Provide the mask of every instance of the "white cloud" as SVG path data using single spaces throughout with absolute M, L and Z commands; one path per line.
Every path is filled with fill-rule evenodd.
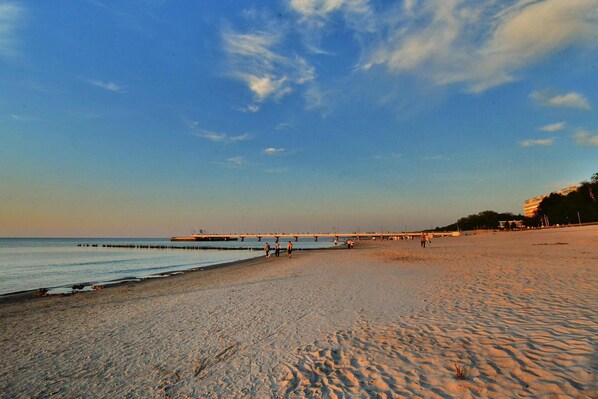
M 288 129 L 293 128 L 293 123 L 283 122 L 276 125 L 275 130 L 279 131 Z
M 376 155 L 372 157 L 373 160 L 380 161 L 384 161 L 391 162 L 400 160 L 402 158 L 402 154 L 394 153 L 393 154 L 385 155 Z
M 242 156 L 235 156 L 237 157 L 232 157 L 227 159 L 226 161 L 226 165 L 232 168 L 240 168 L 246 165 L 247 163 L 246 159 Z
M 242 107 L 236 106 L 238 107 L 233 107 L 234 110 L 245 113 L 255 113 L 259 111 L 260 110 L 260 106 L 258 104 L 252 103 L 254 104 L 248 104 L 245 106 L 240 106 Z
M 551 139 L 539 139 L 533 140 L 535 139 L 530 139 L 522 141 L 519 143 L 521 147 L 525 147 L 544 146 L 550 146 L 554 143 L 554 139 L 550 138 Z
M 92 80 L 91 79 L 87 80 L 88 83 L 95 86 L 109 91 L 122 93 L 125 92 L 125 88 L 113 82 L 105 82 L 97 80 Z
M 582 129 L 579 129 L 574 136 L 577 144 L 581 146 L 595 147 L 598 146 L 598 134 L 593 134 Z
M 32 121 L 39 120 L 39 118 L 32 116 L 23 115 L 17 114 L 10 114 L 10 118 L 15 121 L 24 122 L 28 122 Z
M 280 40 L 280 35 L 267 32 L 258 32 L 251 34 L 242 34 L 231 32 L 225 32 L 223 36 L 226 51 L 232 55 L 246 58 L 254 61 L 254 63 L 259 64 L 260 69 L 264 69 L 268 70 L 273 68 L 274 63 L 282 61 L 282 57 L 278 55 L 271 50 Z
M 323 17 L 331 13 L 341 11 L 349 13 L 361 14 L 369 12 L 368 0 L 290 0 L 289 4 L 292 9 L 300 14 L 304 17 Z
M 245 108 L 246 112 L 255 113 L 259 111 L 260 107 L 257 105 L 254 104 L 250 104 Z
M 250 89 L 254 92 L 257 97 L 258 101 L 261 101 L 273 94 L 278 98 L 283 96 L 291 91 L 290 87 L 284 85 L 288 78 L 284 76 L 277 80 L 274 80 L 273 76 L 269 75 L 262 76 L 260 77 L 248 74 L 240 74 L 239 76 L 243 78 L 247 83 Z
M 538 61 L 544 59 L 557 52 L 576 44 L 594 46 L 598 37 L 598 0 L 572 0 L 564 1 L 560 0 L 530 1 L 519 1 L 499 15 L 501 20 L 486 47 L 482 49 L 484 63 L 480 72 L 485 81 L 490 81 L 495 73 L 503 74 L 505 81 L 514 78 L 513 74 L 518 70 L 534 64 Z
M 322 115 L 323 116 L 327 116 L 331 111 L 331 102 L 330 98 L 333 94 L 333 92 L 325 92 L 321 90 L 318 86 L 314 84 L 309 87 L 304 93 L 305 103 L 305 109 L 310 110 L 320 110 Z
M 26 10 L 14 3 L 7 2 L 0 4 L 0 57 L 11 58 L 18 56 L 17 45 L 18 47 L 18 40 L 16 36 L 16 31 L 18 30 Z
M 264 169 L 264 172 L 274 174 L 282 174 L 287 172 L 289 170 L 285 167 L 280 167 L 282 168 L 268 168 Z
M 450 160 L 446 157 L 441 155 L 437 155 L 435 156 L 428 156 L 423 158 L 424 160 L 429 161 L 446 161 Z
M 270 147 L 263 150 L 264 154 L 271 155 L 275 155 L 280 154 L 286 151 L 284 148 L 280 148 Z
M 564 94 L 556 94 L 545 91 L 539 92 L 537 91 L 530 94 L 530 97 L 542 105 L 553 107 L 560 107 L 573 108 L 585 110 L 590 110 L 591 107 L 586 97 L 579 93 L 571 92 Z
M 564 122 L 559 122 L 557 123 L 549 124 L 542 127 L 539 130 L 547 132 L 554 132 L 559 131 L 565 129 L 566 125 L 566 123 Z
M 193 135 L 206 139 L 213 142 L 224 143 L 234 143 L 248 140 L 252 137 L 248 134 L 239 135 L 235 136 L 231 136 L 224 133 L 219 133 L 205 130 L 201 130 L 198 132 L 193 133 Z
M 543 1 L 521 0 L 512 0 L 508 3 L 492 1 L 481 2 L 472 0 L 451 1 L 439 0 L 423 0 L 405 2 L 399 11 L 389 12 L 387 18 L 377 17 L 383 39 L 372 49 L 366 49 L 361 66 L 365 71 L 379 64 L 395 75 L 412 74 L 432 81 L 439 85 L 463 82 L 471 92 L 479 92 L 517 79 L 520 72 L 544 59 L 574 45 L 595 47 L 598 42 L 598 0 L 547 0 Z
M 278 100 L 292 92 L 294 86 L 303 85 L 315 79 L 315 70 L 306 60 L 296 55 L 284 55 L 283 35 L 271 29 L 267 29 L 246 34 L 225 30 L 222 34 L 225 50 L 229 57 L 231 72 L 231 76 L 244 82 L 253 94 L 255 102 L 259 103 L 271 98 Z M 254 104 L 246 110 L 254 112 L 260 109 Z
M 233 143 L 237 142 L 246 141 L 252 138 L 251 137 L 249 134 L 245 133 L 245 134 L 234 136 L 229 137 L 229 141 Z
M 308 51 L 312 54 L 318 55 L 335 56 L 337 55 L 334 52 L 327 50 L 321 48 L 320 46 L 310 42 L 309 40 L 315 40 L 312 38 L 308 38 L 306 42 L 304 43 L 303 44 Z
M 193 134 L 199 137 L 201 137 L 214 142 L 223 142 L 226 140 L 227 136 L 225 134 L 215 133 L 217 132 L 202 131 L 201 133 Z

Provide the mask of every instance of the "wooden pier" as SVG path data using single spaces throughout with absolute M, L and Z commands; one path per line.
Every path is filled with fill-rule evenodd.
M 279 243 L 280 239 L 297 241 L 301 238 L 309 238 L 313 239 L 317 242 L 319 238 L 331 238 L 336 240 L 347 239 L 363 240 L 380 239 L 384 240 L 393 239 L 411 239 L 421 236 L 422 232 L 396 232 L 374 233 L 354 233 L 258 233 L 236 234 L 193 234 L 189 236 L 172 237 L 170 241 L 245 241 L 245 239 L 255 239 L 259 242 L 263 239 L 267 240 L 269 239 Z M 428 232 L 433 237 L 459 236 L 461 232 Z

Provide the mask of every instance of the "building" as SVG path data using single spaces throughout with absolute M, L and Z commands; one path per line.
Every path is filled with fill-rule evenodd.
M 553 192 L 549 194 L 545 194 L 540 196 L 534 197 L 524 201 L 524 215 L 527 217 L 534 217 L 537 209 L 542 200 L 547 197 L 551 194 L 559 194 L 565 196 L 572 192 L 577 191 L 578 187 L 576 186 L 572 186 Z

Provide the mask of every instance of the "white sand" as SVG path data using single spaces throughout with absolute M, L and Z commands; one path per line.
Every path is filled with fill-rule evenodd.
M 258 397 L 354 397 L 499 398 L 512 397 L 585 398 L 598 397 L 598 353 L 595 338 L 598 334 L 598 226 L 527 232 L 502 233 L 434 240 L 432 248 L 420 249 L 419 241 L 358 243 L 353 250 L 296 252 L 290 260 L 284 257 L 105 290 L 95 293 L 0 304 L 0 397 Z M 466 369 L 466 380 L 455 379 L 454 364 Z

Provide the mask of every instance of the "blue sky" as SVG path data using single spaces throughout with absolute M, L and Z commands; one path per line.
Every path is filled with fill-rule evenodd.
M 160 237 L 187 234 L 200 227 L 214 232 L 414 230 L 450 224 L 460 217 L 485 210 L 522 213 L 523 200 L 580 182 L 598 171 L 598 0 L 443 1 L 439 0 L 373 1 L 360 0 L 198 1 L 139 0 L 133 1 L 0 1 L 0 236 L 139 236 Z

